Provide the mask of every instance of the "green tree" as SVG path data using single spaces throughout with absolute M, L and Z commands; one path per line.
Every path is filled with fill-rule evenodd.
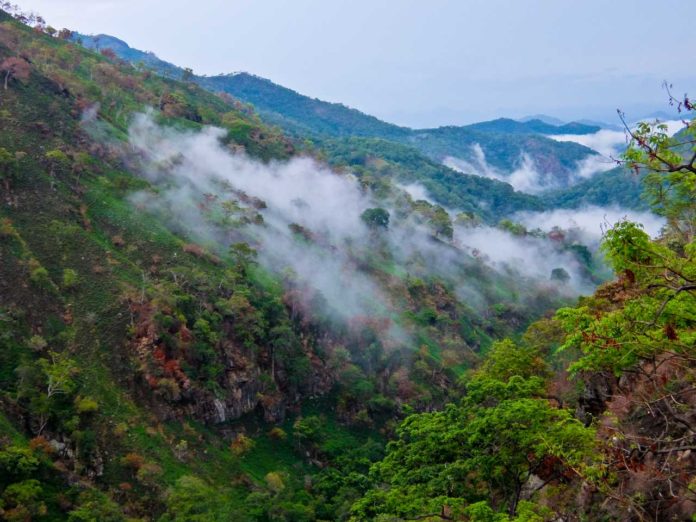
M 225 493 L 218 488 L 214 488 L 199 478 L 191 475 L 184 475 L 177 480 L 173 487 L 169 489 L 166 495 L 166 503 L 167 511 L 159 520 L 159 522 L 214 522 L 220 520 L 232 520 L 236 519 L 232 508 L 225 504 Z
M 376 229 L 380 228 L 387 229 L 389 225 L 390 217 L 389 212 L 382 208 L 368 208 L 360 215 L 363 221 L 369 228 Z
M 696 107 L 686 95 L 681 101 L 673 97 L 668 86 L 666 86 L 670 99 L 688 118 L 684 118 L 685 126 L 677 133 L 670 136 L 666 123 L 656 122 L 640 122 L 634 130 L 624 125 L 631 140 L 628 148 L 624 155 L 625 163 L 636 171 L 647 171 L 643 183 L 645 187 L 645 194 L 654 211 L 666 217 L 669 225 L 686 244 L 692 240 L 696 231 L 696 121 L 693 117 Z
M 585 355 L 570 368 L 574 371 L 587 370 L 609 371 L 619 375 L 641 363 L 652 361 L 659 356 L 669 355 L 682 359 L 688 364 L 694 364 L 692 348 L 696 343 L 696 333 L 693 328 L 695 319 L 693 312 L 696 308 L 696 241 L 685 245 L 682 252 L 675 251 L 663 244 L 651 241 L 640 225 L 629 222 L 621 222 L 608 231 L 602 247 L 616 272 L 623 275 L 618 287 L 630 288 L 634 297 L 615 310 L 596 310 L 589 304 L 575 308 L 565 308 L 558 311 L 557 316 L 569 334 L 563 348 L 577 348 Z
M 68 522 L 125 522 L 126 519 L 122 513 L 118 505 L 110 498 L 104 494 L 94 489 L 90 489 L 80 494 L 78 500 L 78 504 L 68 515 Z
M 58 149 L 54 149 L 49 151 L 45 153 L 45 158 L 48 163 L 49 167 L 49 172 L 51 176 L 55 175 L 55 174 L 64 172 L 70 164 L 70 160 L 68 156 L 62 151 Z
M 381 514 L 403 517 L 423 517 L 429 514 L 441 513 L 443 509 L 460 509 L 469 504 L 486 500 L 492 501 L 496 510 L 515 516 L 525 484 L 551 462 L 550 474 L 559 477 L 570 469 L 580 469 L 588 463 L 594 448 L 594 430 L 585 427 L 567 411 L 553 406 L 543 396 L 544 390 L 543 381 L 536 377 L 525 379 L 515 375 L 506 382 L 490 378 L 483 373 L 468 384 L 468 395 L 460 406 L 449 405 L 444 411 L 413 415 L 407 418 L 397 431 L 397 439 L 389 443 L 385 459 L 374 466 L 371 472 L 377 485 L 353 506 L 353 513 L 359 519 L 371 519 Z
M 233 262 L 241 273 L 242 275 L 246 276 L 252 266 L 256 265 L 256 259 L 258 255 L 257 251 L 247 243 L 243 242 L 233 243 L 228 249 Z
M 299 418 L 293 423 L 293 435 L 299 444 L 303 445 L 316 455 L 318 444 L 325 438 L 324 427 L 324 421 L 318 416 L 313 415 Z
M 47 511 L 46 506 L 42 499 L 43 489 L 39 481 L 35 479 L 30 479 L 15 483 L 8 485 L 2 495 L 2 500 L 4 505 L 3 519 L 10 521 L 21 521 L 30 520 L 34 517 L 45 515 Z

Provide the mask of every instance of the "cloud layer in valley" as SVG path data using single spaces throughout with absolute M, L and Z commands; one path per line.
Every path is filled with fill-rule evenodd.
M 223 253 L 232 242 L 247 241 L 258 251 L 260 264 L 305 293 L 307 307 L 322 302 L 323 312 L 345 320 L 361 316 L 389 316 L 393 303 L 382 278 L 365 264 L 377 251 L 384 253 L 409 274 L 421 276 L 436 275 L 450 281 L 459 296 L 472 307 L 492 305 L 489 289 L 493 278 L 518 287 L 519 293 L 548 290 L 570 296 L 591 291 L 594 284 L 575 256 L 549 237 L 516 236 L 504 230 L 485 226 L 455 226 L 452 242 L 435 239 L 426 223 L 415 214 L 405 216 L 396 209 L 396 199 L 376 201 L 350 174 L 339 174 L 309 158 L 298 158 L 283 162 L 261 163 L 223 145 L 224 130 L 208 127 L 198 131 L 182 131 L 158 125 L 150 114 L 139 114 L 131 124 L 128 156 L 139 158 L 138 168 L 158 189 L 138 192 L 131 197 L 134 204 L 169 217 L 170 225 L 212 249 Z M 585 214 L 575 212 L 518 216 L 530 229 L 550 223 L 588 229 L 586 237 L 594 241 L 604 214 L 598 209 Z M 393 217 L 388 229 L 376 233 L 361 220 L 362 211 L 378 206 L 386 207 Z M 418 184 L 394 190 L 406 190 L 414 198 L 427 200 L 428 193 Z M 572 277 L 566 284 L 550 280 L 554 268 L 562 268 Z M 232 225 L 237 212 L 262 216 Z M 395 326 L 392 337 L 404 339 Z M 223 215 L 225 207 L 233 209 L 229 216 Z
M 665 223 L 664 219 L 650 212 L 629 210 L 614 206 L 608 207 L 589 206 L 581 209 L 558 209 L 542 212 L 521 212 L 515 215 L 515 219 L 523 224 L 529 229 L 540 229 L 547 232 L 557 226 L 564 229 L 578 229 L 582 231 L 587 244 L 596 244 L 600 241 L 604 231 L 622 220 L 629 220 L 642 224 L 646 232 L 652 237 L 657 237 Z
M 539 169 L 531 155 L 524 151 L 520 154 L 516 166 L 510 173 L 489 165 L 485 153 L 479 144 L 472 144 L 471 149 L 471 155 L 466 159 L 449 156 L 443 161 L 444 165 L 463 173 L 473 174 L 509 183 L 515 190 L 536 195 L 546 190 L 568 187 L 599 172 L 605 171 L 615 167 L 616 163 L 609 158 L 594 154 L 588 156 L 577 162 L 576 169 L 571 173 L 551 172 L 543 172 Z

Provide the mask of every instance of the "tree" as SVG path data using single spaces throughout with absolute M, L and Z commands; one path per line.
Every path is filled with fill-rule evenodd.
M 16 371 L 19 377 L 18 388 L 18 398 L 25 402 L 28 410 L 31 414 L 31 419 L 35 424 L 35 432 L 40 435 L 52 418 L 69 423 L 70 419 L 66 414 L 72 411 L 72 398 L 78 387 L 77 377 L 79 370 L 74 360 L 70 359 L 67 355 L 50 351 L 47 358 L 41 358 L 34 363 L 19 367 Z M 71 404 L 70 409 L 65 409 L 67 402 Z
M 390 217 L 389 212 L 382 208 L 368 208 L 361 214 L 361 218 L 368 227 L 374 229 L 380 228 L 387 229 L 389 225 Z
M 184 475 L 177 480 L 175 484 L 167 493 L 166 501 L 167 511 L 161 518 L 159 522 L 213 522 L 223 516 L 224 508 L 221 501 L 222 497 L 219 491 L 212 487 L 196 476 Z
M 117 504 L 106 495 L 94 489 L 90 489 L 80 494 L 77 507 L 70 511 L 67 520 L 70 522 L 123 522 L 124 518 Z
M 313 415 L 306 417 L 297 419 L 293 425 L 293 434 L 299 444 L 306 444 L 313 455 L 316 455 L 317 446 L 325 437 L 323 430 L 325 422 L 320 417 L 315 415 Z
M 543 485 L 566 476 L 573 476 L 592 457 L 594 449 L 594 430 L 585 427 L 566 410 L 553 407 L 548 400 L 543 398 L 543 380 L 534 377 L 527 379 L 515 376 L 505 381 L 490 378 L 485 372 L 469 383 L 467 396 L 461 405 L 449 405 L 444 411 L 412 415 L 405 420 L 397 431 L 397 439 L 388 445 L 386 458 L 372 467 L 371 474 L 377 483 L 352 509 L 358 519 L 372 519 L 381 514 L 407 518 L 434 516 L 445 510 L 460 509 L 475 502 L 490 501 L 496 510 L 515 516 L 525 486 L 535 476 L 541 479 Z
M 558 281 L 559 282 L 564 283 L 568 282 L 571 278 L 567 271 L 561 267 L 556 268 L 552 269 L 550 278 L 554 281 Z
M 246 275 L 251 267 L 256 264 L 257 251 L 247 243 L 243 242 L 238 242 L 233 244 L 228 248 L 233 262 L 238 268 L 242 275 Z
M 498 228 L 506 231 L 513 235 L 518 236 L 523 236 L 527 235 L 527 231 L 525 227 L 521 223 L 516 223 L 508 219 L 502 219 L 498 224 Z
M 56 395 L 63 394 L 70 394 L 75 391 L 77 384 L 74 377 L 79 373 L 79 369 L 73 360 L 61 353 L 50 352 L 50 359 L 39 359 L 39 365 L 45 374 L 46 384 L 46 394 L 49 399 Z
M 696 119 L 685 118 L 683 129 L 670 137 L 667 125 L 658 121 L 639 123 L 635 129 L 631 129 L 625 122 L 623 114 L 619 112 L 630 140 L 629 146 L 623 157 L 624 164 L 638 172 L 643 170 L 648 172 L 644 179 L 645 193 L 654 211 L 666 217 L 670 226 L 685 242 L 692 241 L 696 232 Z M 678 110 L 688 115 L 693 115 L 696 107 L 686 94 L 681 100 L 672 95 L 669 85 L 665 85 L 671 104 L 676 105 Z
M 442 237 L 448 240 L 452 240 L 453 236 L 453 227 L 451 218 L 448 212 L 442 207 L 436 204 L 431 210 L 429 218 L 430 223 L 434 230 L 436 237 Z
M 29 63 L 24 59 L 17 57 L 8 57 L 0 65 L 0 72 L 5 73 L 4 82 L 4 89 L 8 90 L 8 84 L 10 79 L 16 79 L 21 81 L 25 81 L 29 79 L 31 70 Z
M 67 168 L 70 163 L 69 157 L 62 151 L 58 149 L 54 149 L 45 153 L 45 158 L 49 164 L 50 172 L 51 176 L 61 172 Z
M 16 159 L 14 155 L 10 153 L 6 148 L 0 147 L 0 179 L 2 179 L 4 187 L 6 192 L 9 192 L 10 186 L 10 176 L 12 168 L 16 165 Z
M 46 506 L 41 499 L 43 491 L 39 481 L 34 479 L 29 479 L 24 481 L 11 484 L 5 490 L 2 495 L 2 500 L 5 506 L 2 514 L 4 519 L 10 521 L 21 521 L 30 520 L 34 517 L 45 515 L 48 512 Z
M 186 69 L 185 67 L 182 73 L 182 81 L 184 82 L 188 82 L 192 80 L 193 76 L 193 71 L 192 69 L 187 67 Z

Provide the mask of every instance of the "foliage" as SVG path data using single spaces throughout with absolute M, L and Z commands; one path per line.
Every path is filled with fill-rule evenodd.
M 467 385 L 468 393 L 460 405 L 450 405 L 440 412 L 419 414 L 408 417 L 397 430 L 397 438 L 388 445 L 386 458 L 370 470 L 376 486 L 352 507 L 354 516 L 362 521 L 383 513 L 403 517 L 423 516 L 453 509 L 460 510 L 467 505 L 488 500 L 493 502 L 497 511 L 503 511 L 512 516 L 516 514 L 524 486 L 533 475 L 549 474 L 542 479 L 547 482 L 573 476 L 591 463 L 595 446 L 594 430 L 585 427 L 566 410 L 555 407 L 544 396 L 543 380 L 539 376 L 545 373 L 543 361 L 531 346 L 518 350 L 510 340 L 495 345 L 487 362 L 473 377 Z
M 389 212 L 382 208 L 371 208 L 366 210 L 361 214 L 361 218 L 369 228 L 388 228 L 390 219 Z
M 574 370 L 604 370 L 619 374 L 643 361 L 653 361 L 658 356 L 669 354 L 689 361 L 691 349 L 696 340 L 691 327 L 696 319 L 694 314 L 696 281 L 696 245 L 692 242 L 684 246 L 682 254 L 651 240 L 635 223 L 623 222 L 608 232 L 603 247 L 616 272 L 624 276 L 608 290 L 620 291 L 625 294 L 608 296 L 621 307 L 610 306 L 598 313 L 588 306 L 559 310 L 558 315 L 570 334 L 564 346 L 582 349 L 585 356 L 572 366 Z

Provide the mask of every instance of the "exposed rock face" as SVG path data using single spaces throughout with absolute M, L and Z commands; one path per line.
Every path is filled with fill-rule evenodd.
M 210 424 L 219 424 L 231 421 L 260 408 L 267 423 L 282 422 L 289 406 L 296 404 L 304 397 L 316 397 L 329 393 L 335 382 L 335 374 L 328 369 L 324 360 L 316 355 L 313 350 L 314 343 L 307 337 L 302 338 L 303 350 L 310 361 L 310 370 L 301 386 L 292 386 L 285 368 L 275 362 L 270 349 L 248 349 L 234 342 L 229 328 L 225 328 L 227 334 L 216 344 L 216 350 L 220 356 L 219 363 L 224 370 L 215 383 L 217 387 L 216 391 L 206 388 L 200 380 L 195 380 L 184 371 L 187 353 L 195 340 L 194 335 L 184 324 L 171 327 L 165 332 L 161 332 L 155 320 L 156 310 L 150 302 L 130 303 L 131 312 L 137 319 L 135 331 L 129 343 L 129 353 L 137 362 L 141 382 L 150 392 L 147 397 L 153 401 L 153 408 L 162 419 L 191 417 Z M 331 344 L 329 338 L 321 341 Z
M 263 387 L 259 378 L 261 373 L 258 367 L 237 372 L 233 370 L 226 371 L 223 389 L 225 395 L 219 398 L 207 391 L 195 391 L 190 400 L 190 404 L 186 406 L 186 414 L 209 423 L 217 424 L 236 419 L 256 409 L 259 404 Z
M 597 373 L 591 375 L 590 379 L 586 381 L 585 387 L 582 394 L 578 400 L 578 406 L 576 410 L 576 416 L 584 423 L 588 425 L 606 410 L 607 403 L 611 397 L 616 383 L 616 378 L 612 375 L 605 373 Z

